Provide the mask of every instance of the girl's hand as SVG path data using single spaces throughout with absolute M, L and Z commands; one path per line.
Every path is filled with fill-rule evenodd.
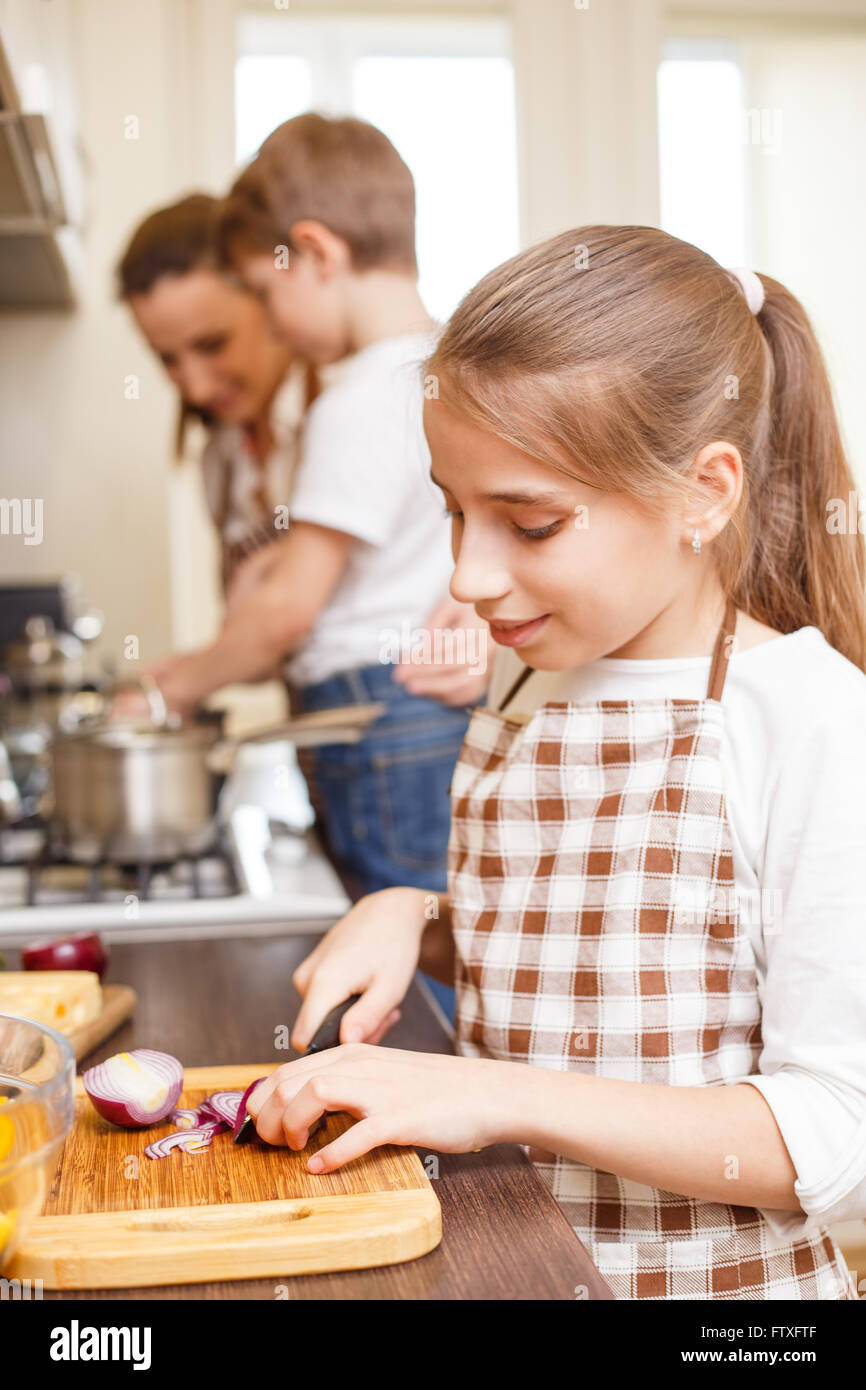
M 345 1015 L 340 1028 L 340 1042 L 377 1042 L 400 1017 L 398 1007 L 409 988 L 418 963 L 423 932 L 427 924 L 425 913 L 429 897 L 421 890 L 409 888 L 390 888 L 362 898 L 322 939 L 294 973 L 293 982 L 304 999 L 290 1040 L 297 1051 L 304 1051 L 318 1027 L 331 1009 L 355 992 L 363 996 Z
M 357 1123 L 308 1159 L 308 1172 L 330 1172 L 383 1144 L 422 1145 L 444 1152 L 467 1152 L 514 1136 L 514 1116 L 520 1113 L 520 1090 L 529 1069 L 518 1064 L 403 1051 L 352 1043 L 282 1065 L 255 1089 L 247 1103 L 261 1139 L 299 1151 L 307 1145 L 310 1129 L 321 1116 L 341 1110 L 356 1117 Z

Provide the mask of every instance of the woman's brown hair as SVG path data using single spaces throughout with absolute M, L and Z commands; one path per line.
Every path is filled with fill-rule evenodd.
M 117 267 L 117 274 L 120 298 L 127 299 L 132 295 L 148 293 L 164 275 L 184 275 L 200 268 L 218 269 L 216 238 L 218 198 L 202 193 L 193 193 L 178 201 L 154 211 L 136 228 Z
M 761 274 L 765 304 L 754 316 L 737 281 L 706 253 L 653 227 L 593 225 L 572 230 L 523 252 L 485 276 L 458 306 L 425 370 L 440 379 L 439 395 L 450 408 L 538 459 L 658 509 L 696 489 L 688 470 L 702 445 L 721 439 L 736 445 L 744 461 L 744 489 L 737 512 L 712 545 L 721 583 L 740 609 L 784 634 L 812 624 L 850 661 L 866 670 L 866 547 L 859 533 L 829 534 L 828 505 L 856 491 L 843 446 L 826 369 L 813 329 L 800 302 L 778 281 Z
M 220 272 L 216 241 L 218 198 L 202 193 L 193 193 L 178 201 L 154 211 L 136 228 L 117 267 L 118 292 L 121 299 L 127 300 L 134 295 L 149 293 L 162 277 L 186 275 L 200 269 L 209 269 Z M 178 461 L 182 458 L 187 428 L 193 420 L 198 420 L 210 429 L 215 423 L 208 413 L 181 400 L 175 438 L 175 456 Z

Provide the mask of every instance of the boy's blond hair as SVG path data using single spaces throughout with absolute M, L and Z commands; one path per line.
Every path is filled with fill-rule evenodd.
M 415 245 L 415 192 L 412 174 L 388 138 L 374 126 L 354 118 L 330 118 L 308 112 L 277 127 L 265 141 L 253 161 L 237 179 L 223 205 L 219 233 L 220 249 L 228 261 L 239 248 L 273 252 L 281 244 L 291 245 L 291 228 L 296 222 L 309 219 L 320 222 L 349 245 L 354 270 L 378 268 L 417 273 Z

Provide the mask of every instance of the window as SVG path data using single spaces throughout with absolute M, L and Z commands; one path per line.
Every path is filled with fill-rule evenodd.
M 310 108 L 332 115 L 353 114 L 374 123 L 388 135 L 415 175 L 417 194 L 417 237 L 421 294 L 433 316 L 444 320 L 479 276 L 519 250 L 514 84 L 507 22 L 493 18 L 441 19 L 398 16 L 385 19 L 330 15 L 322 19 L 249 13 L 240 17 L 235 89 L 237 159 L 245 163 L 274 126 Z
M 700 247 L 726 267 L 746 265 L 750 262 L 746 146 L 746 103 L 743 70 L 732 44 L 696 41 L 666 43 L 658 74 L 658 90 L 661 226 L 665 231 Z
M 866 312 L 866 283 L 861 273 L 863 220 L 866 213 L 866 165 L 861 154 L 866 143 L 866 23 L 825 26 L 818 17 L 805 33 L 801 23 L 781 18 L 747 25 L 740 16 L 695 18 L 665 45 L 658 76 L 662 227 L 700 246 L 726 266 L 746 265 L 779 280 L 795 294 L 809 314 L 828 364 L 849 456 L 861 486 L 866 478 L 866 396 L 862 388 L 862 326 Z

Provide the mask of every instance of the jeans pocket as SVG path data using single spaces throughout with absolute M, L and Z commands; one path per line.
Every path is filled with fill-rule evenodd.
M 372 780 L 384 848 L 394 862 L 412 869 L 432 869 L 445 865 L 450 827 L 450 804 L 449 789 L 454 767 L 462 745 L 462 738 L 452 737 L 412 749 L 381 750 L 372 754 Z

